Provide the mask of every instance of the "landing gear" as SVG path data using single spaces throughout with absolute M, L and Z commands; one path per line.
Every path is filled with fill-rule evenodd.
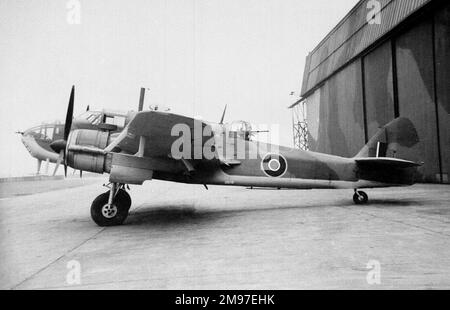
M 359 191 L 355 189 L 355 193 L 353 197 L 354 203 L 358 205 L 365 204 L 369 203 L 368 202 L 368 195 L 364 192 L 363 191 Z
M 113 226 L 120 225 L 124 222 L 128 215 L 131 204 L 131 199 L 129 195 L 125 190 L 124 185 L 115 183 L 112 183 L 109 191 L 98 196 L 93 202 L 91 206 L 91 216 L 94 222 L 98 225 L 103 227 L 106 226 Z

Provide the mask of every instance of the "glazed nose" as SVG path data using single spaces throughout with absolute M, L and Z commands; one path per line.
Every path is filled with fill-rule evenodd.
M 25 146 L 29 153 L 33 155 L 34 153 L 31 145 L 31 141 L 30 140 L 34 139 L 34 137 L 28 133 L 22 133 L 21 140 L 24 146 Z
M 37 128 L 35 127 L 31 127 L 33 128 L 30 128 L 24 131 L 21 131 L 15 132 L 22 135 L 22 137 L 26 136 L 27 137 L 33 137 L 33 129 Z

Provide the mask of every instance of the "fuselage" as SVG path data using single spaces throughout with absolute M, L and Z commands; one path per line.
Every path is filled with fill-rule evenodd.
M 198 184 L 261 187 L 302 189 L 323 188 L 369 188 L 411 185 L 407 182 L 391 183 L 385 180 L 366 179 L 362 178 L 355 159 L 295 149 L 246 139 L 248 135 L 244 133 L 234 135 L 232 139 L 222 139 L 223 135 L 220 131 L 225 130 L 213 125 L 214 131 L 215 145 L 220 147 L 216 147 L 216 160 L 206 161 L 198 161 L 195 172 L 188 175 L 182 174 L 173 174 L 155 171 L 153 178 L 177 182 Z M 239 145 L 241 145 L 242 151 L 238 152 Z

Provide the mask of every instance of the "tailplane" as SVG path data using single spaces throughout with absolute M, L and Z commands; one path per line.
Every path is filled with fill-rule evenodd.
M 360 165 L 362 165 L 371 166 L 375 168 L 379 167 L 392 168 L 409 168 L 418 167 L 422 165 L 422 163 L 418 163 L 411 161 L 393 158 L 381 157 L 375 158 L 371 157 L 373 158 L 355 158 L 355 161 Z

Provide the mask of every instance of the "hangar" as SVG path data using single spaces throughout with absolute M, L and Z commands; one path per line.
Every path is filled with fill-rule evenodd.
M 423 176 L 422 182 L 439 183 L 449 183 L 450 161 L 450 2 L 438 0 L 364 0 L 359 2 L 317 46 L 307 57 L 304 72 L 300 99 L 292 108 L 305 110 L 306 119 L 294 119 L 294 142 L 300 146 L 301 134 L 296 134 L 306 121 L 308 130 L 307 139 L 309 150 L 350 157 L 354 156 L 378 129 L 396 117 L 402 116 L 411 119 L 416 126 L 421 142 L 412 149 L 398 149 L 395 154 L 386 155 L 426 162 L 422 168 Z

